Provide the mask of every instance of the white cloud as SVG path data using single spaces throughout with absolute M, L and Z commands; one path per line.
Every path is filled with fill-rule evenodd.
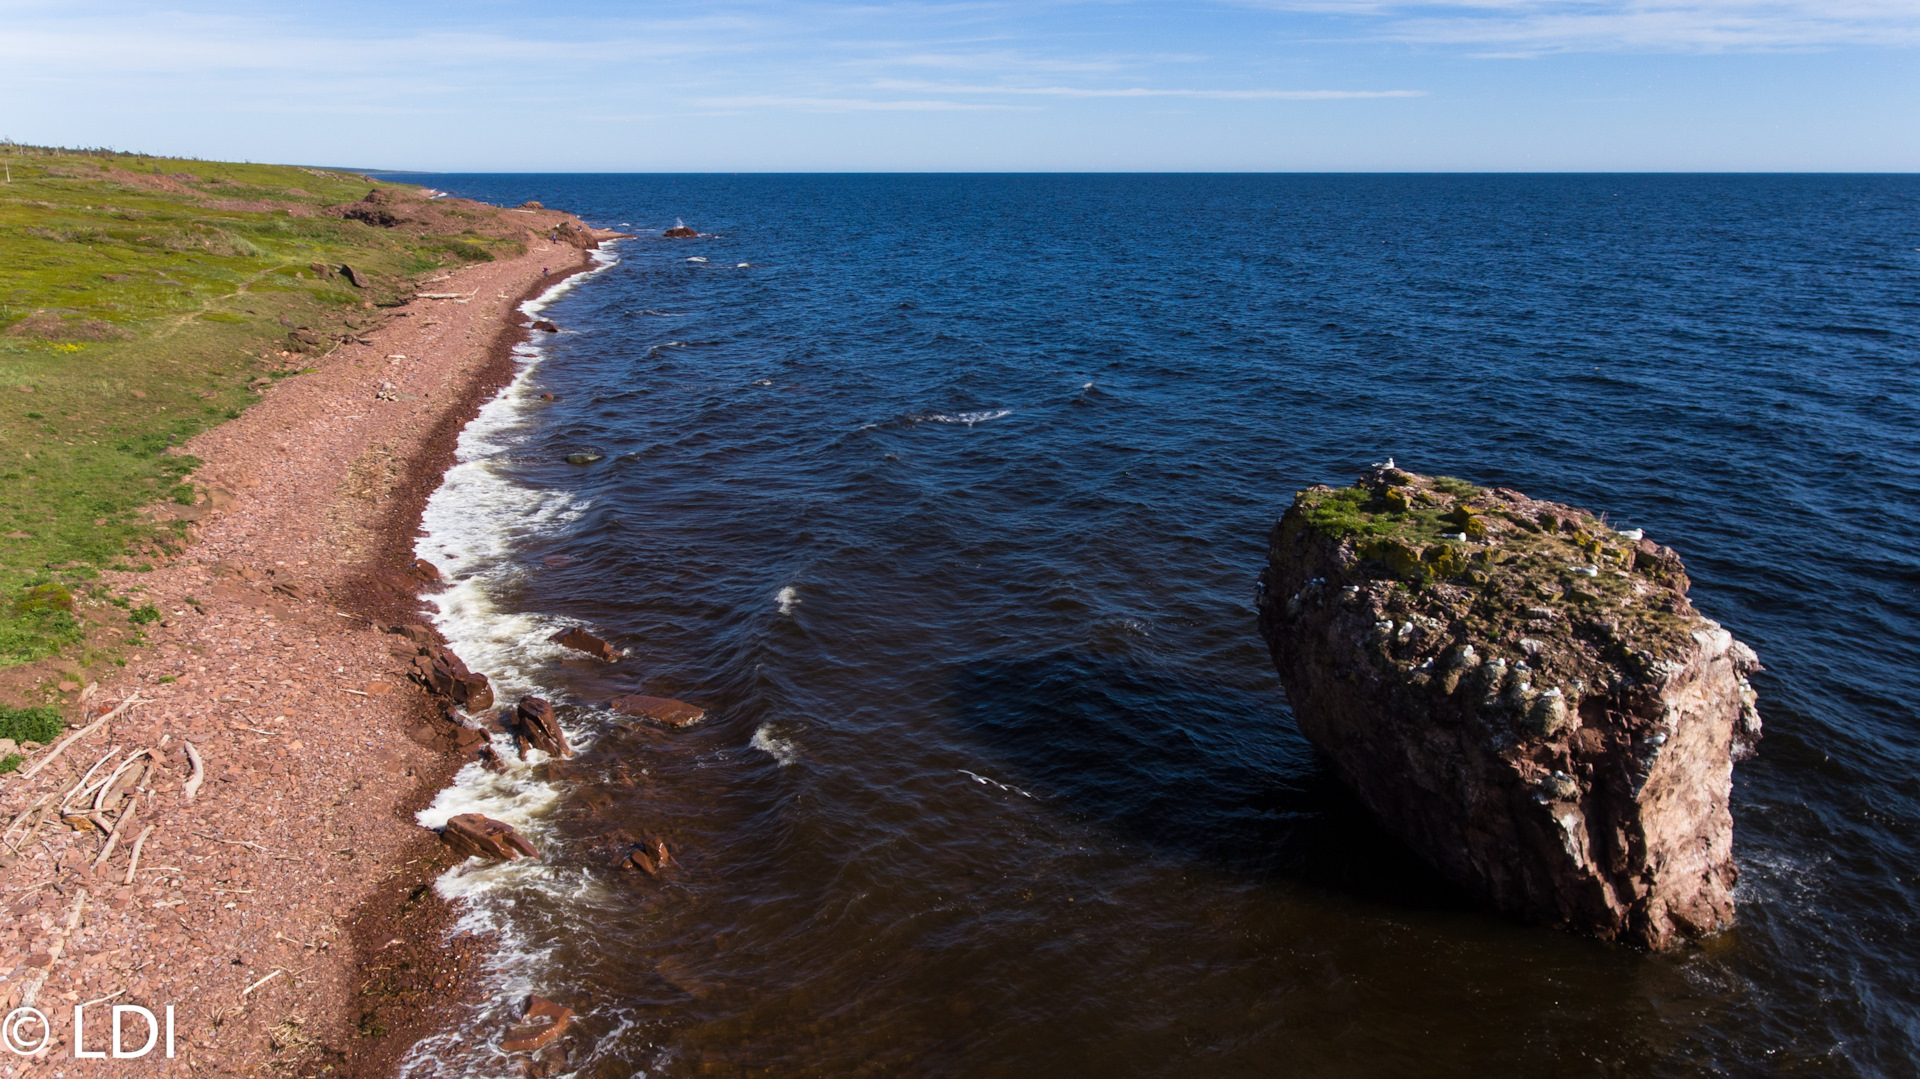
M 1368 27 L 1364 34 L 1374 39 L 1423 44 L 1475 46 L 1485 50 L 1519 54 L 1580 51 L 1685 52 L 1780 51 L 1855 46 L 1910 47 L 1920 43 L 1920 0 L 1245 0 L 1248 7 L 1350 17 Z

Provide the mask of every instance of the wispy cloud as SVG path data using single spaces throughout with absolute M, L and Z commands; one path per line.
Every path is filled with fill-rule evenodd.
M 1920 45 L 1920 4 L 1912 0 L 1242 0 L 1245 7 L 1351 17 L 1364 37 L 1409 43 L 1477 47 L 1483 51 L 1520 54 L 1580 51 L 1686 52 L 1778 51 L 1832 48 L 1842 46 L 1909 47 Z
M 1111 88 L 1060 86 L 955 85 L 880 79 L 874 86 L 879 89 L 931 92 L 953 94 L 1035 96 L 1074 98 L 1155 98 L 1166 97 L 1223 100 L 1331 100 L 1423 97 L 1428 93 L 1423 90 L 1349 90 L 1217 89 L 1134 87 Z
M 859 112 L 892 111 L 915 112 L 946 111 L 1003 111 L 1021 108 L 1017 106 L 935 100 L 879 100 L 859 98 L 770 95 L 735 95 L 693 99 L 695 104 L 711 108 L 730 110 L 759 109 L 789 109 L 814 112 Z

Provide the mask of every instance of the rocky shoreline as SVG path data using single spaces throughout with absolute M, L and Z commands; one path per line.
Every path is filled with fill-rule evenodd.
M 0 1059 L 0 1074 L 234 1074 L 270 1068 L 303 1074 L 388 1075 L 409 1046 L 460 1001 L 485 942 L 446 939 L 452 916 L 430 885 L 456 856 L 412 818 L 471 756 L 478 737 L 448 717 L 432 669 L 414 679 L 421 643 L 388 631 L 421 620 L 418 594 L 428 581 L 411 556 L 421 509 L 449 463 L 459 430 L 515 370 L 512 349 L 528 332 L 518 304 L 592 264 L 588 251 L 602 237 L 565 212 L 524 208 L 497 212 L 525 225 L 526 254 L 444 273 L 355 339 L 309 347 L 308 370 L 269 386 L 241 417 L 201 434 L 182 449 L 200 458 L 195 505 L 156 508 L 191 522 L 187 550 L 150 573 L 108 575 L 158 611 L 147 646 L 116 678 L 86 692 L 87 727 L 62 748 L 32 751 L 20 773 L 0 779 L 0 901 L 10 917 L 0 935 L 0 1013 L 30 1000 L 53 1020 L 53 1043 L 39 1057 Z M 85 1050 L 101 1049 L 110 1007 L 173 1008 L 175 1056 L 92 1062 L 73 1058 L 73 1006 L 87 1004 Z M 92 820 L 63 811 L 90 797 L 100 804 Z M 97 791 L 84 776 L 105 777 L 138 758 Z
M 1388 828 L 1446 876 L 1509 914 L 1655 950 L 1713 934 L 1733 924 L 1732 765 L 1753 752 L 1761 724 L 1748 675 L 1761 668 L 1753 652 L 1692 607 L 1681 559 L 1637 530 L 1617 531 L 1590 512 L 1460 480 L 1416 475 L 1386 463 L 1347 487 L 1302 490 L 1272 533 L 1258 604 L 1259 621 L 1301 730 Z

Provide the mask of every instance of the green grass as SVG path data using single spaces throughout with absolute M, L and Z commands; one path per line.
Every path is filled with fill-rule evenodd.
M 9 738 L 18 743 L 31 741 L 43 744 L 51 743 L 64 730 L 66 725 L 58 709 L 51 707 L 11 708 L 0 706 L 0 738 Z
M 324 208 L 361 199 L 378 183 L 337 171 L 0 146 L 13 180 L 0 184 L 0 667 L 52 656 L 79 639 L 80 625 L 67 610 L 25 609 L 10 601 L 34 585 L 79 582 L 106 568 L 138 568 L 183 546 L 182 525 L 157 525 L 136 511 L 155 500 L 193 503 L 195 458 L 179 454 L 179 445 L 204 429 L 240 415 L 255 397 L 246 384 L 264 374 L 283 374 L 290 322 L 332 340 L 379 324 L 378 308 L 412 294 L 415 275 L 520 249 L 506 231 L 444 233 L 469 216 L 475 228 L 490 227 L 481 211 L 437 203 L 439 234 L 328 217 Z M 361 291 L 327 268 L 345 263 L 372 277 L 373 287 Z

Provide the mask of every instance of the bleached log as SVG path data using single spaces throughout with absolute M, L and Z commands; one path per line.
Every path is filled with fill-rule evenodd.
M 204 777 L 204 764 L 201 756 L 196 747 L 190 742 L 182 742 L 192 765 L 192 773 L 182 789 L 185 800 L 190 803 L 195 799 Z
M 90 725 L 75 732 L 59 743 L 50 751 L 20 773 L 20 779 L 29 779 L 62 754 L 68 746 L 96 730 L 131 707 L 148 702 L 139 698 L 136 693 L 122 701 L 120 705 L 102 716 Z

